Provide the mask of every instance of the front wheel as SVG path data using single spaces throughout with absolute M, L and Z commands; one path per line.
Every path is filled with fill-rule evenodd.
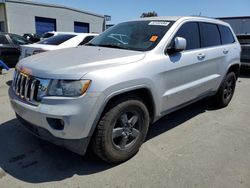
M 146 136 L 149 124 L 149 114 L 147 108 L 143 102 L 139 99 L 135 98 L 127 98 L 119 100 L 115 103 L 105 112 L 100 121 L 98 125 L 93 138 L 92 147 L 95 153 L 102 159 L 110 163 L 117 163 L 125 161 L 135 155 L 139 149 L 143 142 Z
M 235 90 L 236 82 L 236 77 L 234 72 L 231 72 L 227 74 L 226 77 L 220 87 L 215 97 L 217 102 L 216 105 L 221 108 L 226 107 L 230 102 L 233 96 Z

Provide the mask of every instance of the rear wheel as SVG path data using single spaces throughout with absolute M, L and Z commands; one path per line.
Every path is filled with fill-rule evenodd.
M 230 102 L 233 96 L 235 90 L 236 82 L 236 76 L 234 72 L 229 72 L 231 73 L 228 73 L 222 84 L 219 89 L 215 97 L 216 97 L 216 105 L 221 108 L 224 107 L 226 107 Z
M 102 117 L 97 127 L 97 129 L 94 135 L 93 140 L 92 146 L 95 153 L 102 159 L 110 163 L 117 163 L 122 162 L 132 157 L 138 151 L 146 136 L 149 124 L 149 114 L 147 109 L 144 103 L 140 99 L 134 98 L 126 98 L 118 101 L 111 106 Z

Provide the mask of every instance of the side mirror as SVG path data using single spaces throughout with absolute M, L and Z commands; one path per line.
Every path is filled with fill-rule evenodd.
M 180 37 L 176 37 L 174 40 L 174 44 L 167 49 L 168 54 L 173 54 L 179 52 L 180 52 L 186 49 L 186 47 L 187 43 L 185 38 Z

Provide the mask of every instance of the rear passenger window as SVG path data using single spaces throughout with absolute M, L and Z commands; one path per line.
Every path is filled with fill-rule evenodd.
M 81 43 L 80 42 L 79 46 L 82 45 L 86 44 L 87 43 L 93 39 L 95 37 L 93 36 L 88 36 L 86 37 L 85 37 Z
M 198 23 L 194 22 L 191 22 L 183 24 L 176 34 L 174 38 L 176 37 L 180 37 L 185 38 L 187 42 L 187 46 L 186 50 L 188 50 L 200 48 L 200 39 L 199 28 Z
M 220 25 L 219 24 L 219 29 L 221 34 L 222 44 L 230 44 L 235 42 L 235 40 L 231 31 L 228 27 Z
M 9 43 L 5 35 L 0 35 L 0 43 L 1 45 L 5 44 L 9 44 Z
M 202 47 L 209 47 L 221 45 L 221 42 L 220 35 L 217 25 L 208 23 L 201 23 L 201 29 L 202 27 L 201 33 L 202 43 Z

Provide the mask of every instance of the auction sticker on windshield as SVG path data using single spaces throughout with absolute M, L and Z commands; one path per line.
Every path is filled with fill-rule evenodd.
M 152 21 L 147 25 L 161 26 L 168 26 L 170 22 L 160 21 Z

